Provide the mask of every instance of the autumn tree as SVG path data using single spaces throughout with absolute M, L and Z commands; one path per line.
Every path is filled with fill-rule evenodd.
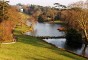
M 7 2 L 8 1 L 1 0 L 0 3 L 0 28 L 1 26 L 0 31 L 1 29 L 0 34 L 0 40 L 3 41 L 4 39 L 4 26 L 3 22 L 7 20 L 8 20 L 8 10 L 9 6 Z
M 73 8 L 67 11 L 68 12 L 66 18 L 69 18 L 65 20 L 67 21 L 69 27 L 72 28 L 76 29 L 77 31 L 81 33 L 84 39 L 83 40 L 83 41 L 85 45 L 83 51 L 83 55 L 85 55 L 85 51 L 88 43 L 88 11 L 85 9 L 77 8 Z
M 83 11 L 76 10 L 76 15 L 73 17 L 75 17 L 74 21 L 78 23 L 79 26 L 83 32 L 83 35 L 85 39 L 84 40 L 85 46 L 83 52 L 83 56 L 85 53 L 85 52 L 88 42 L 88 34 L 87 30 L 88 28 L 88 11 L 86 10 L 81 10 Z
M 0 42 L 14 42 L 15 41 L 14 38 L 13 34 L 13 30 L 16 25 L 16 23 L 19 21 L 17 20 L 21 20 L 19 18 L 21 17 L 18 16 L 19 14 L 16 8 L 16 7 L 13 6 L 12 8 L 8 3 L 9 2 L 2 0 L 4 1 L 0 1 Z

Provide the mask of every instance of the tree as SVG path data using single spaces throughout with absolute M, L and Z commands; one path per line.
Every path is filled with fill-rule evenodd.
M 61 19 L 62 11 L 66 9 L 64 8 L 68 8 L 66 6 L 59 3 L 55 3 L 53 4 L 57 6 L 54 6 L 59 8 L 59 12 L 58 12 L 56 17 L 54 18 L 57 19 Z
M 54 7 L 58 7 L 59 9 L 62 8 L 60 9 L 65 8 L 66 8 L 66 6 L 59 3 L 55 3 L 53 4 L 57 6 Z
M 44 16 L 42 14 L 38 16 L 38 22 L 44 22 L 44 20 L 42 16 Z
M 85 39 L 84 40 L 85 46 L 83 50 L 83 55 L 85 55 L 85 51 L 88 43 L 88 34 L 87 30 L 88 22 L 88 11 L 84 10 L 81 11 L 77 10 L 76 11 L 77 14 L 75 16 L 76 20 L 75 20 L 78 24 L 79 26 L 82 30 L 84 34 L 83 34 Z
M 74 8 L 76 7 L 83 8 L 84 6 L 84 2 L 83 1 L 80 1 L 73 3 L 67 6 L 70 8 Z
M 8 1 L 0 0 L 0 28 L 1 26 L 0 31 L 0 40 L 3 41 L 4 39 L 4 33 L 5 29 L 4 28 L 5 26 L 3 25 L 6 25 L 2 23 L 5 22 L 7 19 L 8 21 L 8 10 L 9 6 Z
M 2 21 L 0 25 L 2 25 L 0 27 L 2 27 L 0 30 L 3 30 L 2 34 L 3 32 L 2 40 L 3 38 L 2 42 L 15 42 L 14 36 L 13 32 L 15 27 L 16 27 L 17 24 L 21 22 L 21 17 L 19 16 L 21 16 L 17 10 L 18 9 L 14 6 L 11 7 L 11 5 L 8 10 L 8 16 L 9 16 L 8 20 Z
M 83 50 L 83 55 L 85 55 L 85 51 L 88 43 L 88 30 L 87 32 L 88 28 L 88 11 L 80 8 L 73 8 L 69 10 L 68 9 L 68 13 L 66 18 L 70 18 L 66 20 L 68 22 L 68 26 L 70 26 L 70 27 L 75 29 L 80 32 L 81 32 L 82 35 L 84 39 L 83 41 L 84 41 L 85 46 Z
M 4 2 L 4 0 L 2 1 L 0 1 L 0 22 L 4 21 L 2 20 L 7 20 L 8 18 L 8 10 L 9 6 L 7 2 Z
M 18 16 L 20 16 L 17 10 L 16 11 L 16 7 L 13 6 L 12 8 L 8 3 L 9 2 L 2 0 L 4 1 L 0 1 L 0 42 L 11 42 L 16 41 L 14 39 L 13 32 L 13 28 L 17 25 L 15 24 L 19 21 L 17 20 L 21 20 L 19 19 L 20 17 Z
M 62 13 L 58 12 L 55 17 L 54 20 L 60 20 L 61 14 Z

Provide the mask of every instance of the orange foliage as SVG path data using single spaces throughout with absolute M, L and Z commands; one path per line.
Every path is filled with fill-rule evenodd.
M 20 19 L 19 20 L 19 16 L 20 18 L 19 13 L 16 9 L 16 7 L 10 7 L 10 9 L 8 11 L 9 19 L 2 22 L 1 21 L 0 28 L 0 38 L 1 42 L 10 42 L 14 41 L 13 34 L 13 29 L 15 28 L 16 24 Z

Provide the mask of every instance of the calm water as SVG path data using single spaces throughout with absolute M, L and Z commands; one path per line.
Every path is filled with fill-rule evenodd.
M 34 27 L 34 31 L 33 32 L 29 32 L 25 33 L 28 35 L 37 36 L 52 36 L 50 37 L 55 36 L 62 36 L 66 34 L 64 32 L 60 32 L 58 29 L 57 31 L 58 27 L 62 27 L 61 26 L 60 24 L 56 24 L 44 23 L 38 23 L 33 26 Z
M 56 46 L 59 48 L 64 48 L 68 50 L 73 51 L 73 52 L 78 54 L 81 55 L 82 53 L 82 51 L 84 46 L 83 44 L 81 48 L 77 48 L 76 50 L 76 48 L 68 47 L 67 46 L 65 42 L 66 42 L 66 39 L 43 39 L 43 40 Z M 85 56 L 88 57 L 88 47 L 87 47 Z

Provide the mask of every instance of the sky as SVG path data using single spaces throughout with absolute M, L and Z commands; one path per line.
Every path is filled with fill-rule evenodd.
M 28 4 L 32 4 L 44 6 L 53 6 L 54 3 L 59 3 L 65 5 L 67 5 L 74 2 L 81 1 L 86 1 L 84 0 L 8 0 L 10 1 L 9 4 L 14 5 L 18 4 L 16 3 Z

